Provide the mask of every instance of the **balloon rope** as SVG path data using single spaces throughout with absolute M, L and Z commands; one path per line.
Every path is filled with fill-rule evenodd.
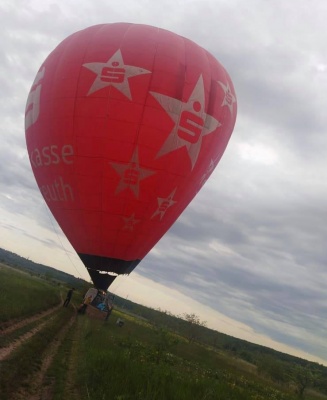
M 112 285 L 113 286 L 110 286 L 108 290 L 113 293 L 116 294 L 117 294 L 117 290 L 121 287 L 121 285 L 125 283 L 126 281 L 127 276 L 125 275 L 119 275 L 121 278 L 119 282 L 117 284 L 117 281 L 115 280 Z M 121 294 L 120 297 L 122 297 Z
M 112 286 L 114 286 L 114 289 L 113 290 L 109 290 L 111 289 L 111 286 L 108 290 L 111 292 L 117 291 L 119 287 L 120 287 L 123 282 L 121 279 L 119 283 L 115 283 L 117 282 L 115 280 Z
M 68 253 L 68 252 L 64 246 L 59 234 L 55 228 L 54 223 L 53 225 L 52 215 L 49 210 L 48 206 L 45 203 L 45 207 L 49 218 L 54 232 L 56 234 L 58 241 L 59 241 L 62 248 L 69 260 L 72 266 L 73 266 L 79 277 L 80 278 L 84 280 L 84 279 L 81 274 L 76 267 L 74 263 Z

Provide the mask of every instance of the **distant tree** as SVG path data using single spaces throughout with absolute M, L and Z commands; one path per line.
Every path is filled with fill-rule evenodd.
M 199 331 L 198 327 L 206 327 L 207 322 L 205 321 L 201 321 L 199 316 L 198 316 L 194 313 L 184 313 L 179 317 L 181 318 L 189 323 L 188 328 L 188 338 L 190 341 L 194 341 L 198 337 Z
M 182 316 L 182 318 L 191 324 L 205 327 L 207 326 L 207 322 L 205 321 L 201 321 L 199 317 L 194 313 L 189 313 L 191 314 L 185 313 L 183 313 Z
M 291 374 L 291 380 L 295 383 L 296 387 L 296 391 L 300 398 L 304 398 L 304 393 L 308 386 L 312 385 L 314 378 L 310 369 L 310 368 L 305 367 L 298 365 L 297 364 Z
M 287 364 L 275 357 L 271 355 L 262 355 L 257 362 L 257 369 L 259 373 L 279 383 L 284 383 L 289 382 L 289 368 Z
M 313 371 L 314 382 L 313 383 L 313 387 L 317 388 L 318 390 L 327 395 L 327 368 L 321 365 Z
M 239 355 L 241 359 L 242 359 L 250 363 L 254 363 L 254 357 L 251 352 L 249 352 L 244 350 L 242 351 L 241 351 L 240 355 Z
M 46 271 L 44 276 L 45 280 L 49 281 L 53 280 L 54 277 L 52 272 L 49 270 L 50 271 Z
M 174 316 L 174 314 L 168 310 L 161 309 L 160 307 L 156 309 L 158 310 L 156 311 L 159 311 L 161 313 L 166 314 L 164 315 Z

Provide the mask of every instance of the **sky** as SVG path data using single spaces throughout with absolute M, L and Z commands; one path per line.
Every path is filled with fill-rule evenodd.
M 101 23 L 126 22 L 146 24 L 169 30 L 194 41 L 215 56 L 225 67 L 234 83 L 238 106 L 238 116 L 232 137 L 218 166 L 200 192 L 169 231 L 129 276 L 117 278 L 111 287 L 113 292 L 136 302 L 178 314 L 193 312 L 210 327 L 227 334 L 327 365 L 327 245 L 327 137 L 326 133 L 327 83 L 326 25 L 327 3 L 323 0 L 274 0 L 163 0 L 156 2 L 145 0 L 121 0 L 117 2 L 100 0 L 42 1 L 0 0 L 0 80 L 1 84 L 0 205 L 0 247 L 82 278 L 89 279 L 85 268 L 49 211 L 36 184 L 27 154 L 24 127 L 25 106 L 29 90 L 40 66 L 49 53 L 65 38 L 78 30 Z

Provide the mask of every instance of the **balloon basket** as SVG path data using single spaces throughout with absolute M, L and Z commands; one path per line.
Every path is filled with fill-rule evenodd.
M 98 319 L 103 320 L 106 318 L 107 314 L 107 312 L 102 311 L 99 309 L 91 305 L 88 305 L 86 310 L 86 314 L 91 318 L 94 319 Z

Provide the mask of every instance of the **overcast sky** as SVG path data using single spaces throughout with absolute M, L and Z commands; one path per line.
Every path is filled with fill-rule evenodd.
M 326 26 L 327 4 L 326 0 L 168 0 L 108 1 L 98 0 L 42 1 L 0 0 L 0 78 L 1 82 L 0 209 L 0 247 L 88 280 L 84 267 L 48 210 L 35 182 L 26 150 L 24 127 L 24 113 L 27 96 L 37 71 L 48 54 L 66 37 L 76 31 L 98 23 L 129 22 L 147 24 L 170 30 L 194 41 L 212 53 L 225 67 L 233 80 L 238 102 L 238 115 L 234 132 L 222 160 L 201 191 L 172 228 L 129 277 L 118 278 L 111 287 L 116 293 L 155 308 L 167 309 L 174 313 L 195 312 L 211 326 L 225 333 L 322 363 L 327 364 L 327 244 L 327 137 L 326 133 L 327 105 L 327 41 Z

